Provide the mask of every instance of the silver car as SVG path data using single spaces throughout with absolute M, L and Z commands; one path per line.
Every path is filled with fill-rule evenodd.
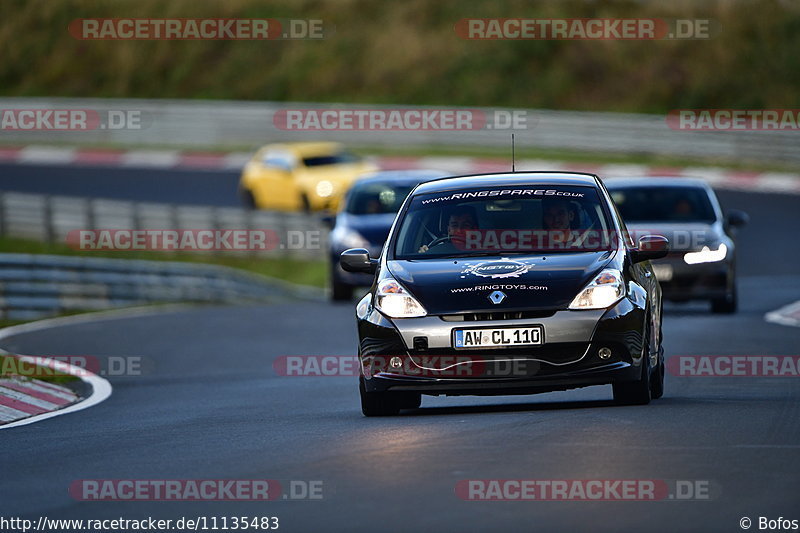
M 666 258 L 654 261 L 654 271 L 661 284 L 664 298 L 671 301 L 710 300 L 712 311 L 716 313 L 735 313 L 737 308 L 736 265 L 736 248 L 735 239 L 737 229 L 746 224 L 749 218 L 745 212 L 731 210 L 724 214 L 715 193 L 708 183 L 699 179 L 672 177 L 646 177 L 642 178 L 618 178 L 603 180 L 607 187 L 630 232 L 635 235 L 656 234 L 667 237 L 672 247 Z

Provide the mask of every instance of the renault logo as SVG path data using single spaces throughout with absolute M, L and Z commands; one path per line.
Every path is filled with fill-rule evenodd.
M 506 297 L 506 294 L 501 291 L 493 291 L 488 297 L 492 303 L 496 304 L 500 304 Z

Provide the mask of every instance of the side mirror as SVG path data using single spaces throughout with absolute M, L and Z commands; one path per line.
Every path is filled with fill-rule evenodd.
M 727 224 L 732 227 L 740 227 L 746 225 L 749 221 L 749 215 L 743 211 L 737 210 L 730 210 L 727 215 L 726 220 Z
M 669 243 L 668 239 L 660 235 L 643 235 L 638 241 L 638 248 L 632 252 L 632 261 L 636 263 L 665 257 L 669 250 Z
M 354 248 L 343 251 L 340 257 L 340 264 L 345 271 L 352 272 L 360 272 L 372 274 L 376 272 L 378 265 L 378 259 L 370 259 L 368 250 L 361 248 Z

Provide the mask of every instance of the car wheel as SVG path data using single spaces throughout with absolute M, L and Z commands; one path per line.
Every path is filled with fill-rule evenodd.
M 352 286 L 332 281 L 332 288 L 331 297 L 332 301 L 351 301 L 353 294 L 353 288 Z
M 649 403 L 652 397 L 651 390 L 650 362 L 649 351 L 649 333 L 647 330 L 644 336 L 643 359 L 641 367 L 641 376 L 636 381 L 630 382 L 620 382 L 612 384 L 614 400 L 618 403 L 624 405 L 645 405 Z
M 713 313 L 720 314 L 731 314 L 736 312 L 738 308 L 738 299 L 735 287 L 732 292 L 722 298 L 711 300 L 711 309 Z
M 657 399 L 662 397 L 664 392 L 665 364 L 664 361 L 663 348 L 662 346 L 659 350 L 658 365 L 656 370 L 652 373 L 650 385 L 651 395 L 651 399 Z
M 379 392 L 367 392 L 364 383 L 364 377 L 359 377 L 359 389 L 361 401 L 362 414 L 367 417 L 382 416 L 393 416 L 398 415 L 401 409 L 413 409 L 418 408 L 421 404 L 421 394 L 415 393 Z
M 254 196 L 253 196 L 252 192 L 246 189 L 240 189 L 239 194 L 241 201 L 243 205 L 246 209 L 253 210 L 257 208 Z
M 301 212 L 308 214 L 312 213 L 311 212 L 311 208 L 310 203 L 308 198 L 305 194 L 301 194 L 300 199 L 300 208 Z

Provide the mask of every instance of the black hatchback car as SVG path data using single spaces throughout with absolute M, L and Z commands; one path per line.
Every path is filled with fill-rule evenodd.
M 380 258 L 370 258 L 367 249 L 348 249 L 341 254 L 341 265 L 346 271 L 374 273 L 372 289 L 357 305 L 362 413 L 369 416 L 397 414 L 401 409 L 420 407 L 422 395 L 497 395 L 545 392 L 612 383 L 615 400 L 624 404 L 645 404 L 663 394 L 664 360 L 661 339 L 662 293 L 648 261 L 666 255 L 669 241 L 661 236 L 645 236 L 633 243 L 606 189 L 597 176 L 582 173 L 520 172 L 435 179 L 417 186 L 406 199 L 395 220 Z

